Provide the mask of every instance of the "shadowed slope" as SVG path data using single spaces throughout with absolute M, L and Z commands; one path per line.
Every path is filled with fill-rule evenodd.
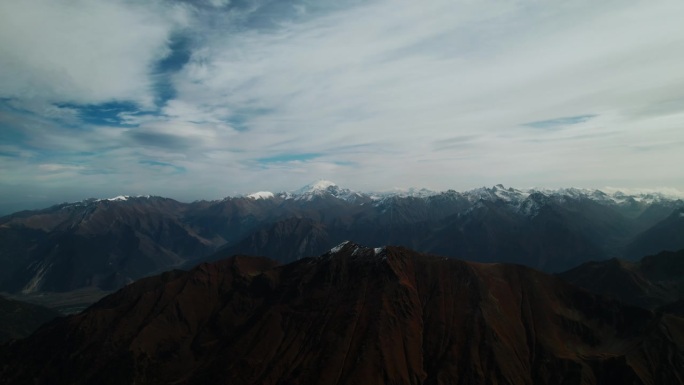
M 174 271 L 139 281 L 100 301 L 85 312 L 45 327 L 30 338 L 2 348 L 0 383 L 73 384 L 204 384 L 208 383 L 257 384 L 676 384 L 683 383 L 684 319 L 621 305 L 579 290 L 558 279 L 521 266 L 497 264 L 478 264 L 424 255 L 402 248 L 368 249 L 346 242 L 325 255 L 280 266 L 265 258 L 237 257 L 213 264 L 203 264 L 189 272 Z
M 684 208 L 680 208 L 676 209 L 668 216 L 650 228 L 639 234 L 626 246 L 626 250 L 624 254 L 625 258 L 632 259 L 636 259 L 646 255 L 650 255 L 658 253 L 665 250 L 672 251 L 684 249 Z
M 36 330 L 41 325 L 61 315 L 60 312 L 40 306 L 4 298 L 0 296 L 0 344 L 11 339 L 26 337 Z
M 651 309 L 679 300 L 684 299 L 684 249 L 676 252 L 665 251 L 657 254 L 645 257 L 636 262 L 613 259 L 606 261 L 586 263 L 559 275 L 562 278 L 576 285 L 595 293 L 615 298 L 627 303 Z

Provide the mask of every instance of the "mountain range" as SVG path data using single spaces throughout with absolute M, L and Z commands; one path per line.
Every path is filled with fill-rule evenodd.
M 400 247 L 367 248 L 346 241 L 322 255 L 282 265 L 265 257 L 237 256 L 214 263 L 204 263 L 188 271 L 174 270 L 138 281 L 105 298 L 83 312 L 50 323 L 26 339 L 0 346 L 0 384 L 201 384 L 214 383 L 253 384 L 684 384 L 684 319 L 664 312 L 653 312 L 589 293 L 555 277 L 518 265 L 477 263 L 419 253 Z
M 143 277 L 173 268 L 191 268 L 201 262 L 218 260 L 234 254 L 269 255 L 284 263 L 323 253 L 343 240 L 351 239 L 364 244 L 398 244 L 417 250 L 473 261 L 518 263 L 550 272 L 563 271 L 588 261 L 620 257 L 633 259 L 664 250 L 684 249 L 684 201 L 656 193 L 632 195 L 580 189 L 540 189 L 520 190 L 499 185 L 462 192 L 432 192 L 424 189 L 387 193 L 361 193 L 342 188 L 331 182 L 319 181 L 298 191 L 286 193 L 263 192 L 220 200 L 185 203 L 162 197 L 120 197 L 61 204 L 41 210 L 19 212 L 0 218 L 0 291 L 15 293 L 63 292 L 90 287 L 111 291 Z

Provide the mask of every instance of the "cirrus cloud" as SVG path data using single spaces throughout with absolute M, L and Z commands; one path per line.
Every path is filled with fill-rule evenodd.
M 184 199 L 212 198 L 260 190 L 291 190 L 318 178 L 332 179 L 354 189 L 385 189 L 397 186 L 464 189 L 485 185 L 601 187 L 607 185 L 633 187 L 666 186 L 683 189 L 684 173 L 675 165 L 683 163 L 684 125 L 684 30 L 680 18 L 684 5 L 675 0 L 647 3 L 635 1 L 572 1 L 561 4 L 535 1 L 433 1 L 426 5 L 408 1 L 335 2 L 281 1 L 155 1 L 144 4 L 126 1 L 33 1 L 0 4 L 0 121 L 3 141 L 0 156 L 3 185 L 32 185 L 52 191 L 68 190 L 74 180 L 98 193 L 110 185 L 122 188 L 105 195 L 154 193 Z M 72 176 L 59 187 L 59 177 L 47 183 L 30 181 L 47 172 L 38 165 L 70 165 Z

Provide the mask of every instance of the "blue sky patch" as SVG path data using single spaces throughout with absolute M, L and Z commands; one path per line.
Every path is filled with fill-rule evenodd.
M 134 131 L 128 133 L 128 136 L 138 144 L 145 146 L 149 146 L 173 150 L 184 150 L 190 147 L 194 142 L 194 140 L 171 134 L 152 132 L 143 132 Z
M 192 51 L 191 48 L 191 40 L 186 36 L 181 34 L 173 35 L 169 44 L 170 54 L 157 63 L 156 70 L 155 72 L 161 73 L 166 72 L 176 72 L 183 68 L 183 67 L 190 59 Z
M 156 101 L 157 106 L 163 106 L 167 101 L 176 98 L 177 93 L 171 78 L 172 74 L 179 71 L 187 64 L 191 57 L 192 53 L 191 44 L 191 40 L 188 36 L 181 34 L 175 34 L 171 39 L 169 46 L 171 53 L 163 59 L 158 62 L 155 68 L 154 73 L 156 77 L 156 81 L 154 87 L 156 95 Z
M 138 163 L 145 165 L 172 169 L 175 172 L 173 173 L 182 174 L 186 172 L 186 168 L 184 167 L 175 165 L 171 163 L 152 160 L 142 160 Z
M 107 103 L 88 105 L 82 105 L 67 103 L 56 104 L 57 107 L 74 109 L 78 111 L 78 115 L 83 122 L 89 123 L 95 125 L 131 126 L 126 124 L 125 124 L 121 118 L 120 114 L 124 113 L 133 114 L 140 112 L 136 104 L 132 102 L 107 102 Z
M 585 115 L 581 115 L 568 117 L 563 117 L 540 121 L 531 122 L 522 124 L 524 126 L 541 129 L 552 129 L 570 125 L 580 124 L 590 120 L 594 118 L 599 115 L 590 114 Z
M 357 163 L 350 161 L 333 161 L 332 163 L 339 166 L 343 166 L 348 167 L 357 165 Z
M 282 154 L 274 156 L 262 158 L 257 159 L 257 161 L 264 164 L 275 163 L 281 163 L 294 162 L 298 161 L 303 162 L 315 159 L 320 157 L 324 154 L 318 153 L 301 153 L 297 154 Z
M 274 111 L 273 109 L 263 108 L 244 108 L 239 110 L 234 113 L 227 119 L 226 118 L 226 123 L 230 124 L 234 129 L 241 132 L 248 131 L 250 127 L 248 123 L 251 118 L 257 116 L 263 116 L 270 113 Z

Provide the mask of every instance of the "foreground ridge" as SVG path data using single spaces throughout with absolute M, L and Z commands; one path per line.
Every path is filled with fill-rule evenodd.
M 0 348 L 0 384 L 131 384 L 204 384 L 209 383 L 258 384 L 439 384 L 681 384 L 684 377 L 684 319 L 620 304 L 582 291 L 555 277 L 518 265 L 473 263 L 422 254 L 401 247 L 368 248 L 347 241 L 320 256 L 282 265 L 268 258 L 237 256 L 211 264 L 202 264 L 188 272 L 174 271 L 141 280 L 104 299 L 82 313 L 54 322 L 27 339 Z

